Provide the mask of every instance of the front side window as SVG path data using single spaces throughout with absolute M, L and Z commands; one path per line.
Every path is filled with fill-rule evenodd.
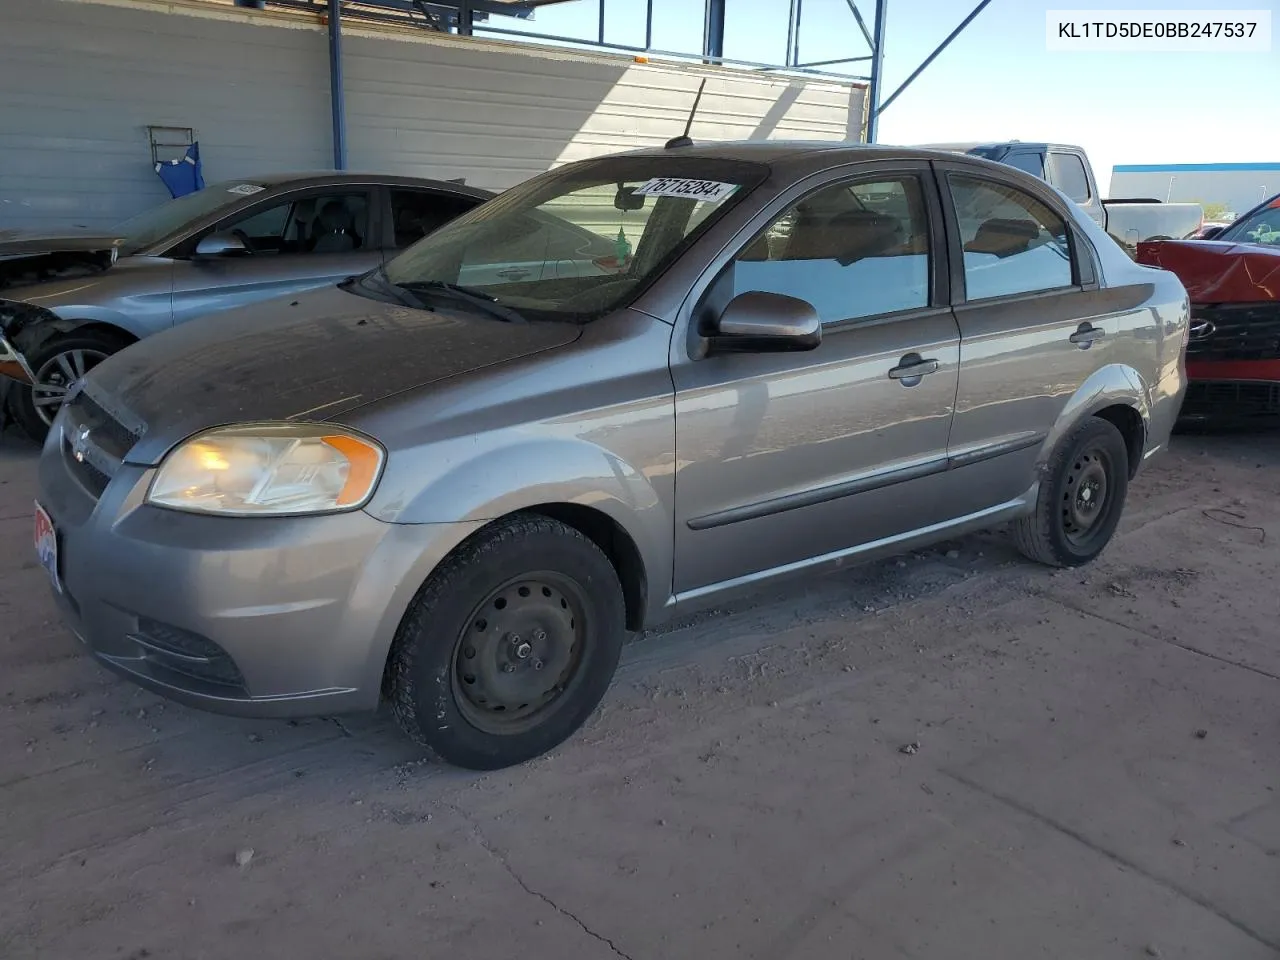
M 234 232 L 244 241 L 253 254 L 321 254 L 350 252 L 362 249 L 368 243 L 368 197 L 364 192 L 313 196 L 285 201 L 232 220 L 218 227 L 218 232 Z
M 953 174 L 948 179 L 962 246 L 967 300 L 971 301 L 1069 287 L 1074 283 L 1068 230 L 1064 220 L 1045 204 L 1021 190 L 1001 183 Z
M 1055 152 L 1050 154 L 1050 181 L 1074 202 L 1085 203 L 1091 199 L 1087 173 L 1082 160 L 1077 154 Z
M 460 216 L 387 263 L 385 279 L 418 297 L 442 293 L 442 285 L 490 300 L 527 318 L 583 322 L 628 304 L 715 220 L 739 202 L 767 176 L 767 167 L 738 161 L 656 156 L 607 158 L 568 166 L 531 179 Z
M 928 216 L 919 180 L 912 175 L 828 186 L 800 200 L 746 247 L 732 264 L 732 296 L 751 291 L 777 293 L 805 300 L 814 306 L 825 324 L 925 307 L 929 302 L 929 260 L 931 251 Z
M 241 181 L 228 181 L 209 185 L 198 191 L 167 201 L 117 225 L 113 231 L 124 239 L 119 252 L 124 256 L 132 255 L 153 245 L 211 215 L 216 215 L 219 210 L 243 202 L 246 197 L 266 190 L 265 185 Z
M 1276 197 L 1262 208 L 1247 215 L 1225 230 L 1214 239 L 1242 243 L 1254 243 L 1272 246 L 1280 246 L 1280 197 Z

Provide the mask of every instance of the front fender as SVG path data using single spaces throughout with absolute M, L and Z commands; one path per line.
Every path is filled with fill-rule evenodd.
M 641 559 L 648 586 L 648 614 L 655 617 L 670 596 L 673 561 L 673 473 L 669 459 L 637 467 L 600 445 L 578 438 L 530 438 L 525 441 L 482 446 L 482 437 L 461 437 L 402 456 L 388 470 L 366 510 L 382 521 L 405 524 L 489 522 L 522 510 L 563 503 L 588 508 L 609 517 L 631 538 Z
M 1136 411 L 1142 419 L 1144 437 L 1149 433 L 1151 417 L 1150 399 L 1142 378 L 1132 367 L 1122 364 L 1109 364 L 1095 371 L 1077 390 L 1066 403 L 1043 443 L 1037 463 L 1038 468 L 1043 469 L 1061 439 L 1087 418 L 1095 415 L 1108 407 L 1126 406 Z

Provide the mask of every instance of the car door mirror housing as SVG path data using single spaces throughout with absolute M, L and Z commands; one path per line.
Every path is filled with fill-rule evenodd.
M 815 307 L 805 300 L 779 294 L 761 291 L 750 291 L 738 295 L 726 305 L 710 331 L 711 352 L 776 352 L 812 350 L 821 343 L 821 320 Z
M 1198 238 L 1204 240 L 1212 240 L 1219 236 L 1226 228 L 1219 226 L 1211 226 L 1201 231 Z
M 249 252 L 244 242 L 232 232 L 218 232 L 209 234 L 201 239 L 196 246 L 195 253 L 198 257 L 226 257 L 244 255 Z

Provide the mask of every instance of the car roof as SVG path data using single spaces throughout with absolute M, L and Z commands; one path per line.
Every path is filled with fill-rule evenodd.
M 855 141 L 768 140 L 764 141 L 730 141 L 699 143 L 695 141 L 692 146 L 642 148 L 610 156 L 617 157 L 672 156 L 752 162 L 767 165 L 781 175 L 801 176 L 811 171 L 855 163 L 891 160 L 944 160 L 950 162 L 969 162 L 985 165 L 992 161 L 939 149 L 864 143 Z
M 225 182 L 241 182 L 257 184 L 266 187 L 304 187 L 314 185 L 349 183 L 374 183 L 392 186 L 402 186 L 445 190 L 478 197 L 491 197 L 495 195 L 493 191 L 452 181 L 359 171 L 329 171 L 278 172 L 259 176 L 248 176 L 237 178 L 227 178 Z

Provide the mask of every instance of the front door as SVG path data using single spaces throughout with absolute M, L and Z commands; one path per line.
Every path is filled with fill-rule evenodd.
M 708 287 L 690 322 L 746 291 L 760 290 L 802 298 L 814 305 L 823 320 L 823 342 L 814 351 L 784 354 L 724 354 L 692 359 L 678 335 L 673 349 L 677 437 L 675 589 L 678 598 L 706 594 L 948 519 L 950 511 L 943 493 L 948 436 L 956 390 L 959 336 L 946 296 L 941 220 L 933 174 L 927 164 L 894 164 L 855 178 L 832 171 L 826 182 L 772 206 L 754 236 Z
M 943 176 L 945 212 L 956 240 L 955 311 L 961 335 L 959 386 L 949 448 L 954 474 L 953 498 L 960 509 L 969 513 L 1006 503 L 1026 493 L 1035 478 L 1035 462 L 1066 405 L 1088 378 L 1114 358 L 1122 332 L 1120 315 L 1135 304 L 1133 291 L 1098 290 L 1083 239 L 1068 228 L 1067 218 L 1047 201 L 1011 184 L 969 169 L 946 169 Z
M 223 257 L 192 257 L 174 262 L 173 315 L 175 324 L 227 309 L 330 285 L 378 266 L 381 256 L 371 190 L 361 187 L 335 187 L 323 192 L 309 191 L 257 207 L 215 226 L 210 232 L 232 232 L 247 245 L 249 253 Z

